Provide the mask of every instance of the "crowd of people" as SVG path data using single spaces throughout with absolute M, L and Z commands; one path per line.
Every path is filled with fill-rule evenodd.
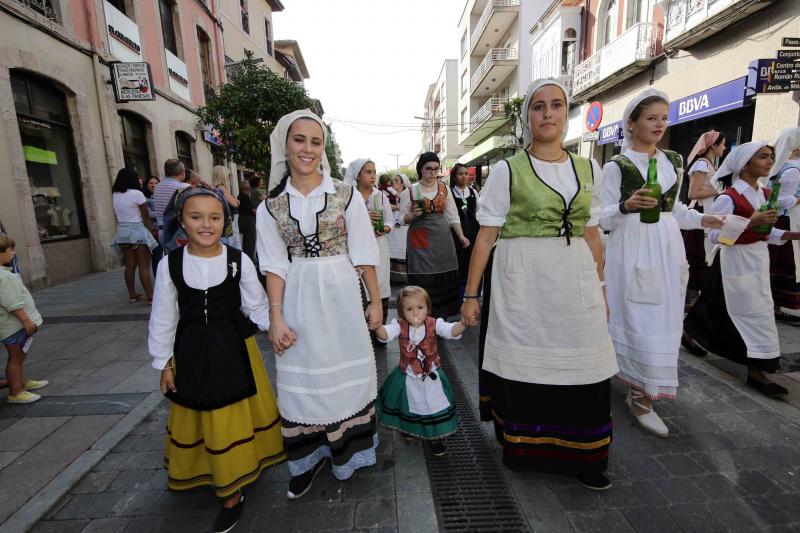
M 611 381 L 615 376 L 627 387 L 626 407 L 644 430 L 665 438 L 670 430 L 655 410 L 655 401 L 675 399 L 679 391 L 678 354 L 681 344 L 700 357 L 708 350 L 748 366 L 747 384 L 772 398 L 788 392 L 768 376 L 781 366 L 776 320 L 797 320 L 780 308 L 800 309 L 798 186 L 800 182 L 800 127 L 784 130 L 774 145 L 758 141 L 735 146 L 716 168 L 727 148 L 725 136 L 713 130 L 702 134 L 685 161 L 678 153 L 658 147 L 668 127 L 669 97 L 651 88 L 633 98 L 625 108 L 622 150 L 601 168 L 595 161 L 564 149 L 570 93 L 557 79 L 540 79 L 529 86 L 521 115 L 525 149 L 493 166 L 479 193 L 463 164 L 452 167 L 446 184 L 438 157 L 429 151 L 419 157 L 415 184 L 404 175 L 377 177 L 375 162 L 365 158 L 350 162 L 343 181 L 333 180 L 325 151 L 328 129 L 315 113 L 303 110 L 283 116 L 270 136 L 271 166 L 265 195 L 258 180 L 240 183 L 234 197 L 227 167 L 214 167 L 209 184 L 175 158 L 164 162 L 164 177 L 141 181 L 135 171 L 121 168 L 114 183 L 112 198 L 118 223 L 113 245 L 122 255 L 130 303 L 137 302 L 136 269 L 151 310 L 148 344 L 154 367 L 161 371 L 161 391 L 171 400 L 165 455 L 170 490 L 210 486 L 223 503 L 214 531 L 228 531 L 235 526 L 245 501 L 243 489 L 274 463 L 289 462 L 288 498 L 302 498 L 328 461 L 333 476 L 342 481 L 376 462 L 379 423 L 427 442 L 434 457 L 446 454 L 446 437 L 457 430 L 458 415 L 437 348 L 437 337 L 457 340 L 467 327 L 480 326 L 480 419 L 493 422 L 506 467 L 571 474 L 588 489 L 605 490 L 612 485 L 605 473 L 612 444 Z M 10 355 L 6 373 L 10 401 L 48 382 L 21 379 L 25 343 L 42 321 L 13 266 L 13 239 L 0 233 L 0 336 Z M 388 320 L 392 258 L 397 247 L 404 249 L 407 283 L 397 297 L 397 319 Z M 377 382 L 375 351 L 397 339 L 401 357 L 382 385 Z M 264 330 L 277 360 L 276 398 L 253 336 Z

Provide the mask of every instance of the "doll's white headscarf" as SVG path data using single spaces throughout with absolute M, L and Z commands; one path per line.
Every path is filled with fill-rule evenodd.
M 349 164 L 347 168 L 343 179 L 344 183 L 348 184 L 354 187 L 356 186 L 357 177 L 365 165 L 367 163 L 372 161 L 366 158 L 361 158 L 353 161 Z
M 566 108 L 568 111 L 570 105 L 569 98 L 569 93 L 563 84 L 558 80 L 554 78 L 542 78 L 534 81 L 529 85 L 526 94 L 523 105 L 521 109 L 520 117 L 523 130 L 523 142 L 525 149 L 532 143 L 532 138 L 529 121 L 529 108 L 534 94 L 541 88 L 548 85 L 553 85 L 559 87 L 564 92 Z M 567 123 L 565 123 L 562 133 L 562 141 L 566 139 L 567 131 Z
M 758 151 L 769 144 L 763 141 L 753 141 L 738 146 L 731 150 L 712 179 L 711 184 L 716 187 L 718 182 L 723 178 L 727 176 L 732 176 L 731 183 L 735 182 L 740 176 L 741 171 Z
M 634 110 L 641 102 L 650 97 L 655 96 L 662 98 L 669 106 L 669 97 L 662 91 L 652 88 L 648 88 L 640 93 L 629 102 L 626 106 L 622 117 L 623 131 L 622 151 L 632 149 L 633 145 L 633 136 L 628 126 L 628 122 Z
M 283 178 L 288 168 L 288 164 L 286 156 L 286 146 L 289 129 L 296 120 L 303 118 L 311 119 L 317 122 L 321 127 L 323 134 L 323 142 L 327 144 L 328 134 L 327 128 L 318 115 L 307 109 L 292 112 L 283 116 L 278 122 L 270 136 L 271 158 L 271 166 L 269 178 L 268 191 L 272 191 L 280 182 Z M 330 164 L 324 152 L 321 159 L 321 171 L 324 176 L 329 176 L 331 171 Z
M 782 130 L 777 139 L 774 145 L 775 149 L 775 161 L 770 175 L 777 175 L 781 170 L 790 157 L 792 152 L 800 147 L 800 127 L 790 127 Z

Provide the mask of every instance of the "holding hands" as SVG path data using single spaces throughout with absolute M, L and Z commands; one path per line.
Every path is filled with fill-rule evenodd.
M 272 317 L 268 334 L 268 338 L 276 355 L 281 356 L 288 349 L 296 343 L 297 337 L 295 333 L 290 329 L 281 316 Z
M 480 318 L 480 305 L 477 298 L 468 298 L 470 299 L 465 299 L 461 307 L 462 324 L 467 327 L 472 327 L 477 326 Z

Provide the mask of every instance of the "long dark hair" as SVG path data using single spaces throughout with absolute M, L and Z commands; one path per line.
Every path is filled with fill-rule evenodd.
M 284 190 L 290 176 L 291 172 L 287 164 L 287 168 L 281 180 L 273 189 L 268 192 L 268 198 L 275 198 L 281 194 Z
M 702 153 L 698 154 L 693 160 L 688 162 L 687 169 L 691 168 L 691 167 L 698 159 L 703 158 L 710 159 L 705 156 L 709 150 L 718 146 L 723 142 L 725 142 L 726 138 L 725 134 L 720 132 L 718 137 L 716 141 L 712 145 L 712 146 L 707 149 Z
M 140 183 L 138 175 L 134 169 L 126 168 L 122 168 L 118 172 L 112 187 L 112 192 L 123 193 L 130 189 L 140 190 Z
M 451 188 L 457 185 L 456 178 L 458 173 L 461 168 L 468 169 L 466 165 L 460 163 L 456 163 L 452 168 L 449 174 Z
M 718 182 L 723 185 L 723 190 L 732 187 L 733 173 L 725 176 L 718 178 Z M 774 147 L 770 145 L 765 145 L 764 148 L 769 148 L 772 152 L 774 158 L 775 151 Z M 748 161 L 746 164 L 750 163 Z M 755 154 L 752 156 L 755 157 Z
M 141 189 L 146 198 L 151 198 L 154 193 L 149 190 L 148 185 L 152 180 L 156 180 L 157 184 L 160 183 L 160 179 L 155 176 L 151 176 L 145 180 L 142 184 Z

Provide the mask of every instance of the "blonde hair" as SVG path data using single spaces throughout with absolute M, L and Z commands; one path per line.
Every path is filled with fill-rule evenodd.
M 6 252 L 10 248 L 15 248 L 15 242 L 11 236 L 7 233 L 0 232 L 0 252 Z
M 417 286 L 410 285 L 401 289 L 397 297 L 397 312 L 399 317 L 405 320 L 406 319 L 403 313 L 402 304 L 405 298 L 416 296 L 422 296 L 426 302 L 427 308 L 427 314 L 430 314 L 432 310 L 432 302 L 430 296 L 424 288 Z
M 230 171 L 228 168 L 221 165 L 215 165 L 212 170 L 212 185 L 215 187 L 221 185 L 223 185 L 230 190 L 230 180 L 229 182 Z

